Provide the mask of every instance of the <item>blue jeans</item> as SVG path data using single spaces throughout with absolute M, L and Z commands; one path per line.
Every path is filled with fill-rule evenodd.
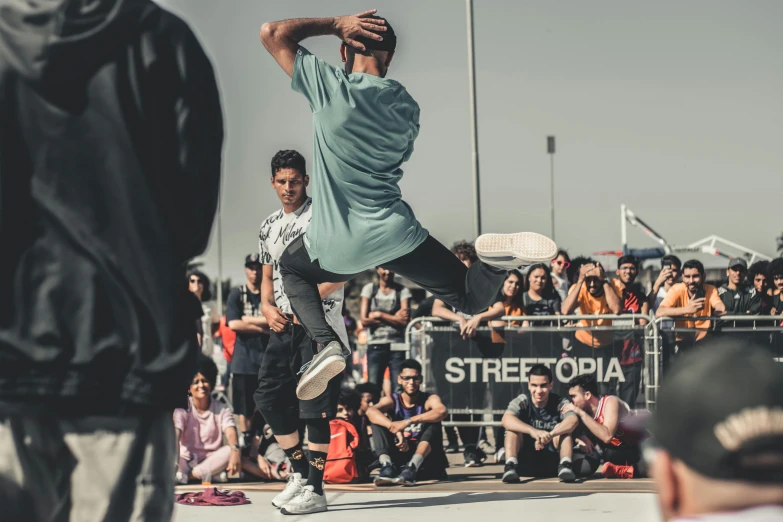
M 368 381 L 379 386 L 383 385 L 384 373 L 388 365 L 390 372 L 392 392 L 398 391 L 399 386 L 397 380 L 400 373 L 400 367 L 405 358 L 405 352 L 401 351 L 391 351 L 390 344 L 369 344 L 367 351 L 368 377 Z

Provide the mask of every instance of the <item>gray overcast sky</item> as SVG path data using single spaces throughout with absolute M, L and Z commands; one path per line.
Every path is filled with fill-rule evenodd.
M 780 0 L 657 2 L 606 0 L 550 2 L 475 0 L 475 20 L 483 231 L 508 232 L 522 230 L 549 232 L 549 164 L 544 137 L 556 134 L 556 240 L 574 255 L 620 248 L 619 205 L 624 202 L 674 244 L 687 244 L 713 233 L 769 255 L 775 255 L 775 239 L 783 229 L 783 78 L 783 4 Z M 430 233 L 447 244 L 473 235 L 465 2 L 461 0 L 328 0 L 158 0 L 191 23 L 217 70 L 227 124 L 227 141 L 224 149 L 223 256 L 225 275 L 240 279 L 244 254 L 256 250 L 258 225 L 280 205 L 269 185 L 269 160 L 278 149 L 293 148 L 312 158 L 311 119 L 307 103 L 289 88 L 289 80 L 257 40 L 262 22 L 294 17 L 350 14 L 374 7 L 390 20 L 398 35 L 398 50 L 389 75 L 403 83 L 421 106 L 421 133 L 401 184 L 404 198 Z M 331 36 L 305 41 L 305 47 L 337 66 L 339 42 Z M 216 275 L 217 247 L 214 238 L 205 258 L 208 274 Z M 654 246 L 639 230 L 629 233 L 632 247 Z

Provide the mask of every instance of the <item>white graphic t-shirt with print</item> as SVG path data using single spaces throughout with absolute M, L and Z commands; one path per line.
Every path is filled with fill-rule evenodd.
M 298 209 L 287 214 L 281 209 L 267 217 L 260 227 L 259 242 L 259 251 L 262 265 L 273 265 L 274 296 L 277 307 L 287 314 L 293 313 L 283 285 L 282 278 L 279 271 L 279 260 L 288 245 L 304 233 L 310 223 L 312 216 L 312 199 L 308 197 L 304 204 Z M 323 299 L 323 306 L 328 324 L 335 330 L 344 346 L 349 346 L 348 338 L 342 313 L 344 298 L 344 288 L 341 288 Z

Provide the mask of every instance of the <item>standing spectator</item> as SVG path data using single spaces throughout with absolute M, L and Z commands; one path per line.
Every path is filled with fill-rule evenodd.
M 767 261 L 758 261 L 750 266 L 748 272 L 748 278 L 751 284 L 749 303 L 747 312 L 752 315 L 770 315 L 772 307 L 772 297 L 767 278 L 767 271 L 770 263 Z
M 232 376 L 232 400 L 235 414 L 239 416 L 239 428 L 243 435 L 243 442 L 249 446 L 252 439 L 252 419 L 255 406 L 253 396 L 258 384 L 258 374 L 269 337 L 269 328 L 266 318 L 262 315 L 260 305 L 261 301 L 260 288 L 262 267 L 259 254 L 254 253 L 246 256 L 245 263 L 246 284 L 232 289 L 227 300 L 226 317 L 229 328 L 237 333 L 231 365 Z
M 571 265 L 571 261 L 568 253 L 564 250 L 559 250 L 555 259 L 551 263 L 551 273 L 554 285 L 554 286 L 562 301 L 566 299 L 570 285 L 570 281 L 568 279 L 568 269 Z
M 643 359 L 643 347 L 642 342 L 643 332 L 632 330 L 627 332 L 617 332 L 615 336 L 615 355 L 619 356 L 623 374 L 624 380 L 619 387 L 619 398 L 633 408 L 636 404 L 637 397 L 640 391 Z M 617 278 L 612 281 L 615 290 L 620 298 L 622 306 L 621 314 L 641 314 L 645 316 L 649 315 L 649 302 L 640 284 L 636 282 L 638 271 L 638 260 L 634 256 L 626 255 L 618 260 Z M 638 324 L 644 325 L 648 323 L 643 319 L 637 319 Z
M 37 520 L 169 521 L 173 511 L 175 446 L 171 412 L 181 406 L 199 354 L 195 326 L 202 310 L 183 284 L 185 262 L 206 250 L 217 206 L 223 137 L 220 99 L 211 65 L 187 23 L 148 0 L 83 2 L 6 0 L 0 10 L 0 240 L 0 442 L 0 481 L 22 486 L 33 497 Z
M 568 297 L 562 306 L 563 315 L 568 315 L 578 309 L 578 315 L 602 315 L 619 314 L 622 309 L 622 303 L 612 286 L 606 279 L 603 267 L 599 263 L 589 260 L 580 267 L 579 277 L 574 285 L 570 288 Z M 611 348 L 614 338 L 613 331 L 601 331 L 579 330 L 574 335 L 573 355 L 577 358 L 584 357 L 602 359 L 604 369 L 606 369 L 612 355 Z M 586 327 L 601 326 L 610 326 L 613 320 L 607 319 L 598 320 L 581 320 L 577 325 Z M 609 393 L 610 389 L 605 383 L 601 383 L 602 393 Z
M 781 426 L 781 406 L 783 402 L 783 372 L 780 364 L 771 364 L 768 351 L 734 341 L 726 346 L 716 345 L 706 346 L 686 355 L 669 374 L 657 397 L 657 405 L 650 428 L 655 446 L 644 452 L 658 493 L 657 497 L 664 521 L 783 522 L 783 430 Z
M 730 258 L 728 263 L 727 272 L 727 282 L 718 288 L 718 294 L 725 308 L 728 315 L 743 315 L 747 312 L 750 298 L 749 289 L 745 283 L 748 270 L 747 260 L 740 258 Z
M 767 273 L 768 277 L 768 281 L 772 282 L 771 294 L 772 306 L 770 314 L 773 316 L 783 316 L 783 258 L 776 258 L 770 262 Z M 777 357 L 783 358 L 783 332 L 774 332 L 772 335 L 772 344 L 773 350 Z M 783 320 L 775 325 L 783 326 Z
M 242 464 L 236 428 L 231 410 L 226 405 L 212 399 L 211 395 L 218 371 L 214 361 L 203 354 L 199 359 L 196 371 L 188 390 L 188 403 L 186 408 L 174 409 L 173 417 L 179 456 L 176 478 L 179 484 L 187 484 L 189 479 L 195 478 L 211 482 L 210 478 L 214 475 L 219 475 L 217 482 L 227 482 L 229 474 L 237 474 Z
M 522 302 L 525 316 L 545 316 L 560 315 L 562 306 L 560 294 L 556 289 L 548 267 L 544 264 L 535 264 L 530 267 L 527 273 L 528 289 L 523 295 Z
M 368 381 L 382 386 L 385 371 L 388 366 L 390 373 L 390 379 L 396 391 L 400 365 L 405 358 L 405 351 L 392 350 L 392 344 L 405 344 L 405 328 L 410 318 L 410 308 L 411 294 L 409 289 L 394 281 L 395 274 L 387 269 L 377 267 L 378 282 L 365 285 L 361 293 L 361 323 L 370 330 L 367 342 Z
M 669 291 L 656 312 L 656 317 L 709 317 L 713 315 L 724 315 L 726 309 L 718 294 L 717 289 L 712 285 L 704 283 L 705 272 L 702 263 L 697 260 L 689 260 L 683 264 L 683 282 L 674 285 Z M 707 336 L 711 321 L 702 319 L 685 321 L 681 320 L 674 321 L 677 328 L 696 328 L 700 330 L 696 333 L 677 331 L 675 341 L 675 353 L 680 355 L 685 351 L 693 347 L 695 343 L 704 340 Z
M 676 255 L 667 255 L 662 258 L 661 264 L 662 268 L 658 276 L 648 297 L 648 301 L 652 311 L 655 314 L 669 291 L 676 283 L 680 282 L 680 277 L 682 269 L 682 262 Z M 666 318 L 660 321 L 661 349 L 661 363 L 664 373 L 667 368 L 674 352 L 675 344 L 675 335 L 672 330 L 674 326 L 674 320 Z
M 523 283 L 523 275 L 517 270 L 511 270 L 508 274 L 498 297 L 498 303 L 502 303 L 502 308 L 496 305 L 491 308 L 491 312 L 487 318 L 496 319 L 490 315 L 493 315 L 510 317 L 515 316 L 525 316 L 522 287 Z M 489 323 L 493 327 L 492 336 L 493 342 L 500 343 L 504 342 L 503 330 L 495 330 L 498 328 L 504 328 L 508 324 L 506 321 L 499 320 Z M 511 321 L 511 326 L 522 326 L 522 321 Z
M 216 305 L 211 299 L 211 283 L 208 277 L 198 270 L 192 270 L 188 275 L 188 290 L 195 295 L 200 301 L 203 313 L 200 319 L 201 323 L 201 345 L 202 353 L 211 359 L 214 355 L 215 342 L 214 344 L 214 335 L 218 330 L 220 318 L 220 313 Z

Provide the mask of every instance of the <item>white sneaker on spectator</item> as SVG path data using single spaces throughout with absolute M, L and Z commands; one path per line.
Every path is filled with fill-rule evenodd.
M 281 509 L 281 513 L 287 515 L 297 515 L 323 512 L 327 511 L 327 502 L 325 494 L 321 495 L 315 493 L 313 486 L 304 486 L 302 492 L 293 498 Z
M 297 396 L 300 400 L 311 400 L 320 396 L 326 389 L 329 381 L 344 370 L 346 366 L 346 361 L 343 355 L 343 348 L 340 342 L 336 341 L 332 341 L 324 348 L 314 356 L 310 364 L 301 376 L 296 390 Z
M 175 475 L 175 480 L 177 484 L 182 485 L 187 485 L 188 483 L 188 478 L 187 474 L 177 471 Z
M 505 461 L 505 450 L 504 448 L 500 448 L 495 454 L 494 459 L 495 463 L 504 463 Z
M 543 235 L 530 232 L 523 232 L 511 234 L 484 234 L 478 237 L 475 242 L 475 247 L 477 255 L 481 261 L 497 268 L 509 270 L 517 269 L 521 266 L 537 263 L 547 263 L 555 258 L 558 250 L 554 241 Z
M 215 482 L 220 483 L 227 483 L 228 481 L 228 475 L 227 471 L 223 471 L 216 477 Z
M 288 482 L 282 492 L 277 495 L 272 501 L 272 505 L 277 508 L 281 508 L 302 492 L 307 480 L 303 479 L 301 473 L 291 473 L 288 478 Z

